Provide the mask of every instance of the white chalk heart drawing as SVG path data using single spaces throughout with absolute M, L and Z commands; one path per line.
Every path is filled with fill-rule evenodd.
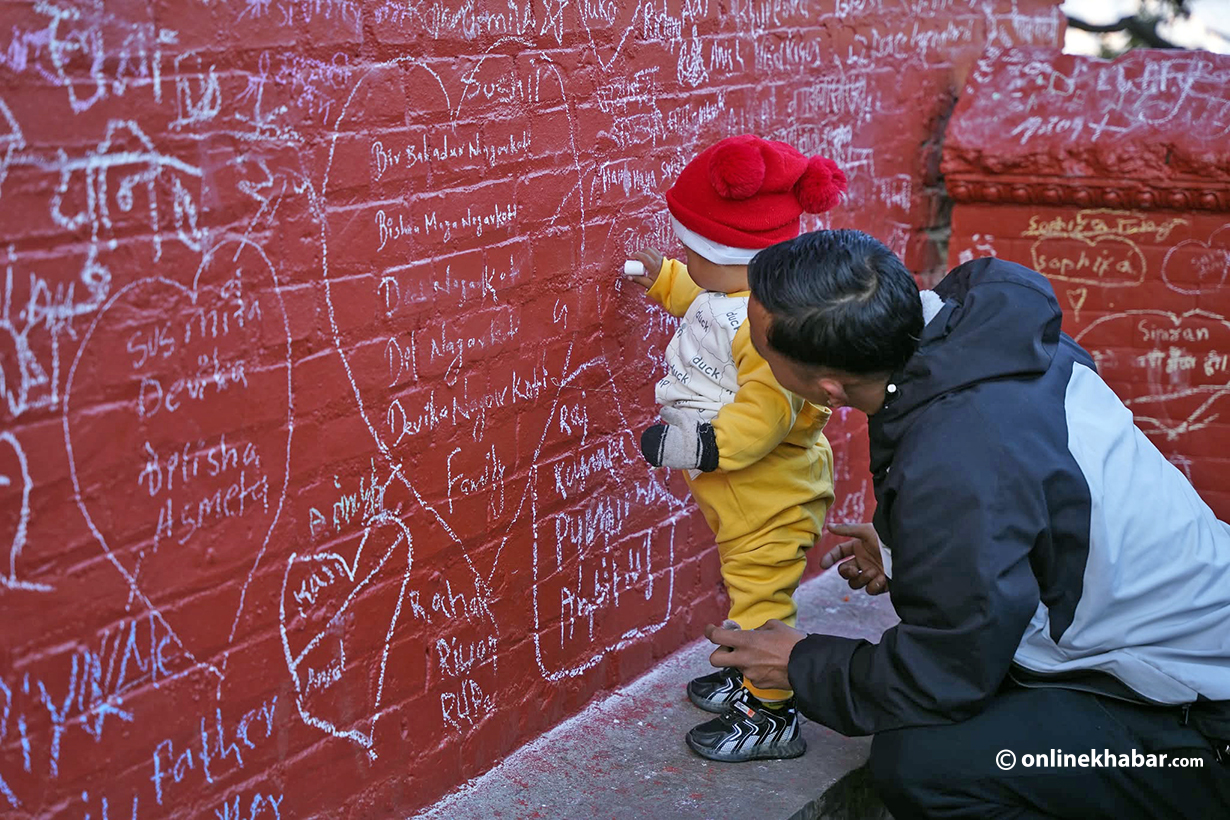
M 0 535 L 0 544 L 8 542 L 7 575 L 0 566 L 0 586 L 15 590 L 47 592 L 52 589 L 51 585 L 21 580 L 18 571 L 18 562 L 26 543 L 30 510 L 30 495 L 32 485 L 27 458 L 18 439 L 10 431 L 2 431 L 0 435 L 0 498 L 12 492 L 20 492 L 20 503 L 15 507 L 17 514 L 12 537 L 7 539 Z M 11 458 L 4 454 L 5 444 L 12 454 Z
M 373 107 L 388 115 L 387 88 L 404 86 L 419 106 L 441 116 L 456 116 L 443 80 L 435 71 L 409 57 L 374 66 L 357 78 L 337 119 L 321 186 L 320 215 L 323 283 L 334 346 L 352 388 L 359 414 L 394 478 L 432 519 L 427 525 L 461 549 L 461 542 L 443 513 L 427 501 L 407 475 L 396 449 L 403 430 L 388 438 L 386 420 L 397 415 L 390 402 L 392 384 L 361 357 L 360 340 L 370 338 L 371 327 L 362 326 L 354 339 L 350 323 L 368 299 L 389 318 L 403 300 L 395 276 L 377 276 L 370 291 L 357 297 L 346 281 L 358 258 L 367 267 L 370 251 L 393 253 L 409 242 L 422 222 L 407 221 L 404 207 L 389 204 L 373 211 L 369 219 L 331 224 L 327 207 L 329 196 L 366 196 L 379 202 L 426 185 L 430 148 L 412 132 L 384 131 L 377 140 L 348 130 Z M 296 690 L 299 715 L 308 726 L 359 745 L 372 760 L 377 757 L 375 731 L 383 710 L 388 655 L 400 617 L 412 561 L 411 532 L 403 519 L 383 510 L 369 519 L 351 558 L 338 546 L 316 554 L 291 554 L 284 573 L 279 620 L 287 668 Z M 395 376 L 407 376 L 416 360 L 414 337 L 391 334 L 383 353 L 396 358 Z M 379 672 L 373 679 L 363 661 L 374 654 L 381 658 Z M 483 578 L 463 550 L 464 557 L 478 584 Z
M 456 548 L 481 597 L 506 584 L 511 561 L 526 562 L 539 514 L 533 484 L 554 473 L 539 462 L 555 456 L 559 436 L 575 436 L 585 395 L 615 416 L 594 439 L 613 433 L 636 450 L 601 352 L 537 344 L 551 330 L 581 338 L 568 324 L 568 299 L 552 297 L 555 307 L 510 298 L 513 286 L 537 264 L 585 259 L 588 189 L 577 142 L 579 125 L 557 64 L 530 53 L 513 61 L 505 51 L 517 38 L 503 38 L 453 79 L 412 57 L 374 66 L 358 78 L 339 114 L 320 188 L 322 268 L 330 331 L 361 418 L 392 475 L 412 495 L 411 517 L 424 562 L 443 544 Z M 353 635 L 335 635 L 351 613 L 383 638 L 386 655 L 400 611 L 382 609 L 371 617 L 357 604 L 391 586 L 397 571 L 388 566 L 365 588 L 348 559 L 327 555 L 297 556 L 288 563 L 283 596 L 286 658 L 305 722 L 375 753 L 374 729 L 386 687 L 383 663 L 373 691 L 356 705 L 325 694 L 333 688 L 351 694 L 358 685 L 345 664 L 358 662 Z M 653 603 L 666 602 L 661 620 L 632 607 L 607 620 L 578 667 L 575 657 L 550 659 L 544 674 L 579 674 L 610 651 L 661 627 L 670 613 L 673 531 L 669 526 L 649 540 L 643 526 L 635 537 L 610 539 L 635 581 L 603 582 L 576 593 L 578 613 L 606 591 L 621 595 L 637 583 L 658 591 Z M 545 148 L 565 144 L 571 160 L 552 174 L 523 179 L 523 159 Z M 633 504 L 640 512 L 669 495 L 637 458 L 644 485 Z M 533 432 L 506 437 L 492 434 L 488 419 L 517 412 L 516 427 L 533 424 Z M 501 630 L 487 607 L 472 623 L 493 646 Z M 451 118 L 430 132 L 402 127 L 427 115 Z M 587 492 L 580 485 L 603 471 L 594 463 L 578 466 L 575 493 Z M 390 125 L 376 136 L 357 126 L 373 116 L 388 117 Z M 520 350 L 521 360 L 508 369 L 492 370 L 490 360 Z M 465 548 L 475 538 L 488 545 L 480 567 Z M 372 316 L 390 339 L 378 348 L 370 344 Z M 433 463 L 425 437 L 450 442 Z M 585 569 L 601 571 L 612 562 L 594 554 Z M 450 189 L 471 185 L 484 196 L 449 195 Z M 554 325 L 530 328 L 528 322 L 545 313 Z M 392 99 L 411 104 L 405 111 L 388 111 Z M 486 311 L 490 327 L 477 326 Z M 492 264 L 500 282 L 487 278 Z M 318 589 L 324 603 L 309 600 Z
M 1079 325 L 1080 317 L 1080 312 L 1088 297 L 1088 287 L 1081 287 L 1069 289 L 1066 294 L 1068 303 L 1074 311 L 1073 322 Z
M 1192 239 L 1184 240 L 1168 250 L 1162 264 L 1162 279 L 1167 286 L 1178 293 L 1196 295 L 1224 285 L 1230 266 L 1230 223 L 1212 232 L 1206 241 Z
M 226 656 L 244 607 L 247 590 L 277 525 L 286 495 L 293 424 L 289 326 L 273 266 L 260 246 L 246 237 L 227 237 L 204 254 L 190 285 L 162 277 L 143 278 L 122 288 L 102 307 L 84 335 L 67 378 L 62 421 L 75 500 L 93 536 L 129 588 L 129 602 L 138 601 L 165 625 L 191 662 L 223 678 Z M 206 618 L 176 615 L 183 602 L 203 594 L 228 623 L 223 628 Z
M 1132 412 L 1138 425 L 1147 434 L 1163 436 L 1170 441 L 1208 426 L 1220 417 L 1215 408 L 1220 400 L 1230 395 L 1230 322 L 1223 316 L 1203 310 L 1194 310 L 1181 314 L 1158 310 L 1135 310 L 1102 317 L 1079 332 L 1074 338 L 1097 358 L 1102 377 L 1109 383 L 1148 384 L 1150 390 L 1144 395 L 1121 397 Z M 1133 351 L 1126 356 L 1113 348 L 1122 348 L 1125 337 L 1134 339 Z M 1100 341 L 1104 337 L 1110 352 L 1100 349 Z
M 381 717 L 389 647 L 399 620 L 412 564 L 412 538 L 409 528 L 392 513 L 382 512 L 368 522 L 358 543 L 349 557 L 338 550 L 289 557 L 283 579 L 280 607 L 280 629 L 286 661 L 296 688 L 298 713 L 307 724 L 360 745 L 373 760 L 378 756 L 373 745 L 375 727 Z M 373 649 L 379 650 L 381 660 L 378 674 L 373 682 L 363 661 Z M 384 629 L 372 630 L 368 625 L 374 622 Z M 380 600 L 381 591 L 392 600 Z

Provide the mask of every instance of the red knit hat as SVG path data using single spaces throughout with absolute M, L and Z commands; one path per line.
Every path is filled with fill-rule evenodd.
M 714 243 L 740 249 L 760 249 L 797 236 L 800 230 L 799 219 L 801 213 L 822 213 L 834 207 L 847 187 L 846 176 L 832 160 L 819 156 L 807 157 L 785 143 L 762 139 L 753 135 L 741 135 L 722 140 L 701 153 L 683 169 L 666 195 L 669 211 L 684 228 Z

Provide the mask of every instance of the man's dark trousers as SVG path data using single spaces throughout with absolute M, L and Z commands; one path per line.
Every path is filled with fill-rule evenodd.
M 920 817 L 967 818 L 1133 818 L 1230 818 L 1230 763 L 1219 762 L 1211 742 L 1183 720 L 1179 707 L 1149 707 L 1075 690 L 1010 686 L 1002 690 L 982 713 L 961 723 L 901 729 L 875 735 L 869 767 L 878 792 L 896 820 Z M 1022 756 L 1048 754 L 1052 751 L 1071 754 L 1167 754 L 1165 767 L 1023 767 Z M 1015 755 L 1015 766 L 1003 771 L 996 758 L 1004 749 Z M 1172 759 L 1200 757 L 1200 768 L 1170 766 Z

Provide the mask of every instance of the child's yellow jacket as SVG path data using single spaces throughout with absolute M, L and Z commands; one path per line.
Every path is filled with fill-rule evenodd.
M 729 348 L 738 388 L 710 421 L 715 431 L 719 454 L 718 470 L 689 478 L 689 484 L 720 544 L 782 528 L 816 539 L 821 532 L 824 516 L 833 499 L 831 450 L 822 430 L 832 411 L 806 401 L 785 390 L 774 377 L 767 362 L 753 349 L 746 317 L 747 291 L 714 295 L 725 300 L 722 308 L 725 315 L 732 299 L 740 300 L 742 313 Z M 686 323 L 704 324 L 697 298 L 709 294 L 694 283 L 682 262 L 666 260 L 648 295 Z M 675 380 L 688 380 L 691 374 L 675 374 Z M 669 368 L 686 367 L 686 361 Z

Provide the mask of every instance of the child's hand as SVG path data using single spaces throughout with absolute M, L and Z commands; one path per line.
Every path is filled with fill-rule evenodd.
M 651 288 L 664 262 L 664 257 L 661 252 L 653 248 L 647 248 L 633 254 L 632 258 L 642 263 L 645 267 L 646 275 L 633 276 L 625 277 L 646 289 Z

